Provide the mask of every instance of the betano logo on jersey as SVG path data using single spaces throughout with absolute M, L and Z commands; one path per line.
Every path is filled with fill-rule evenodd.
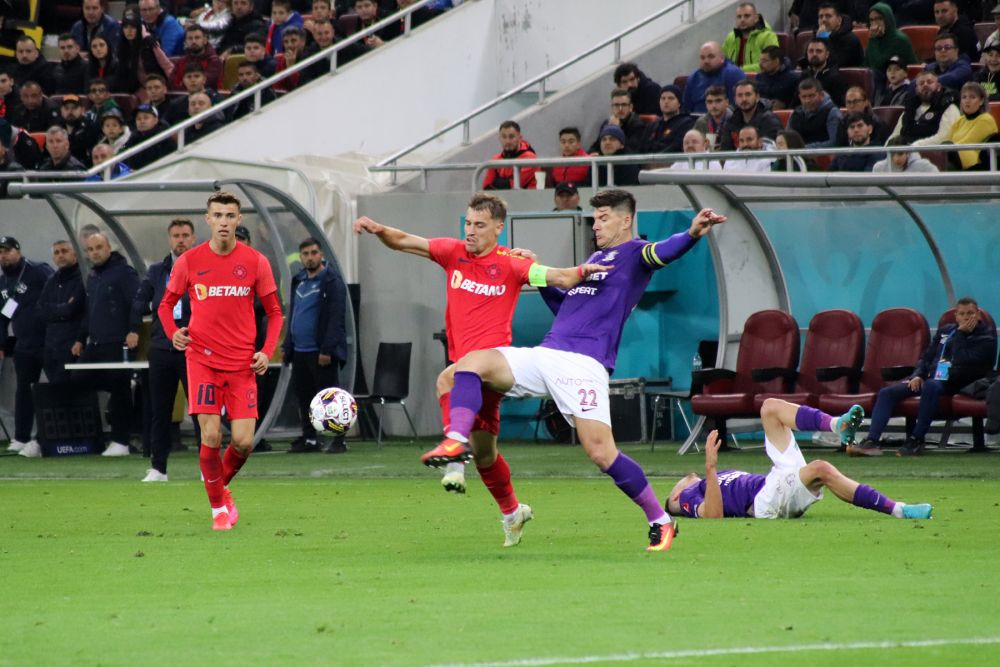
M 505 294 L 506 290 L 506 285 L 502 284 L 498 285 L 492 285 L 480 283 L 463 277 L 461 271 L 455 270 L 452 275 L 450 282 L 450 286 L 454 289 L 460 289 L 477 295 L 492 296 L 501 296 Z
M 245 286 L 223 285 L 208 286 L 201 284 L 194 284 L 195 295 L 197 300 L 203 301 L 211 297 L 245 297 L 251 295 L 251 286 Z

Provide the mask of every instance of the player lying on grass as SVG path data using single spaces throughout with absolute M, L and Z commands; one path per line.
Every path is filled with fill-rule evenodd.
M 674 522 L 664 510 L 640 465 L 617 448 L 612 433 L 609 406 L 609 374 L 613 370 L 624 325 L 656 270 L 681 257 L 725 218 L 706 208 L 695 215 L 689 229 L 660 242 L 649 242 L 635 237 L 636 199 L 626 190 L 612 189 L 600 192 L 589 200 L 594 209 L 593 228 L 598 249 L 588 261 L 605 267 L 575 288 L 560 294 L 555 321 L 541 344 L 532 348 L 504 347 L 470 352 L 457 363 L 450 403 L 450 431 L 438 446 L 421 457 L 425 465 L 437 467 L 453 462 L 482 457 L 481 444 L 469 438 L 476 416 L 481 409 L 483 388 L 513 396 L 551 396 L 566 420 L 575 426 L 582 446 L 588 456 L 646 515 L 650 551 L 667 551 L 677 530 Z M 509 531 L 519 536 L 526 521 L 532 518 L 530 511 L 515 520 Z
M 822 460 L 806 462 L 794 438 L 793 429 L 801 431 L 830 431 L 839 434 L 843 443 L 851 443 L 865 414 L 858 404 L 836 419 L 816 409 L 769 397 L 764 403 L 760 412 L 765 434 L 765 450 L 773 465 L 767 476 L 736 470 L 716 471 L 720 442 L 717 431 L 710 432 L 705 447 L 705 480 L 692 473 L 679 480 L 671 492 L 665 507 L 670 513 L 695 518 L 749 517 L 766 519 L 799 517 L 814 503 L 822 499 L 824 486 L 842 500 L 856 506 L 907 519 L 930 519 L 932 512 L 931 504 L 907 504 L 894 501 L 873 488 L 848 478 L 829 462 Z

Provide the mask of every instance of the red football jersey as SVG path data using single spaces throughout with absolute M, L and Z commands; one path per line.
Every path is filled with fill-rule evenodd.
M 181 255 L 174 264 L 167 289 L 177 294 L 189 293 L 192 314 L 188 328 L 191 342 L 187 349 L 187 355 L 210 367 L 221 370 L 240 370 L 248 368 L 255 352 L 256 327 L 254 313 L 254 296 L 267 296 L 277 289 L 269 263 L 264 255 L 243 243 L 237 243 L 235 249 L 227 255 L 216 254 L 207 241 Z
M 512 319 L 521 286 L 528 282 L 528 271 L 533 262 L 526 258 L 511 256 L 507 247 L 499 246 L 483 257 L 473 256 L 466 251 L 464 241 L 450 238 L 435 238 L 428 241 L 431 259 L 443 267 L 448 278 L 446 316 L 446 329 L 449 357 L 455 362 L 470 351 L 510 345 L 512 340 Z

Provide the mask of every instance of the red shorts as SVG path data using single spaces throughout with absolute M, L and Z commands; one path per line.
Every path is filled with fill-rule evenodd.
M 257 387 L 255 373 L 248 367 L 243 370 L 223 370 L 215 369 L 188 358 L 187 362 L 188 396 L 188 411 L 190 415 L 203 414 L 221 415 L 224 406 L 226 416 L 231 420 L 252 418 L 258 418 L 257 401 Z
M 483 387 L 482 394 L 482 405 L 474 421 L 472 431 L 484 431 L 495 435 L 499 435 L 500 425 L 500 405 L 503 395 Z M 441 397 L 439 401 L 442 412 L 443 431 L 447 433 L 449 426 L 450 392 Z

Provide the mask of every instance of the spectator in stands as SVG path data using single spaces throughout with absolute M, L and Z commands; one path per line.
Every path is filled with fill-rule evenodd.
M 640 153 L 655 154 L 681 152 L 683 148 L 683 139 L 687 131 L 693 128 L 696 118 L 692 114 L 681 112 L 681 105 L 682 92 L 677 86 L 670 84 L 663 87 L 660 98 L 660 118 L 656 121 L 647 125 L 640 143 Z
M 221 53 L 221 57 L 225 58 L 230 55 L 242 53 L 247 39 L 250 35 L 261 35 L 263 42 L 266 46 L 266 37 L 268 30 L 267 20 L 254 8 L 252 0 L 232 0 L 231 7 L 233 18 L 216 49 Z
M 529 143 L 522 138 L 520 125 L 512 120 L 506 120 L 499 126 L 498 135 L 502 151 L 489 158 L 493 160 L 526 159 L 533 159 L 537 157 L 536 153 Z M 515 188 L 514 169 L 509 167 L 487 169 L 484 176 L 483 185 L 483 190 L 506 190 Z M 519 170 L 520 189 L 534 189 L 536 185 L 535 173 L 538 167 L 526 167 Z
M 836 146 L 846 146 L 851 145 L 848 130 L 849 118 L 851 114 L 856 113 L 862 114 L 872 130 L 870 139 L 872 144 L 880 145 L 884 144 L 890 134 L 890 130 L 874 112 L 864 88 L 859 86 L 853 86 L 847 90 L 845 102 L 846 114 L 839 124 L 836 137 Z
M 760 99 L 755 81 L 747 79 L 738 83 L 735 88 L 736 111 L 732 115 L 725 125 L 722 133 L 721 146 L 722 150 L 729 151 L 735 150 L 738 144 L 740 130 L 747 125 L 754 125 L 758 130 L 759 137 L 773 141 L 782 127 L 781 121 L 774 113 L 770 111 Z
M 988 35 L 981 45 L 982 47 L 981 53 L 985 54 L 986 48 L 992 46 L 1000 46 L 1000 3 L 991 10 L 991 14 L 996 25 L 997 29 Z M 985 66 L 985 58 L 983 58 L 982 62 Z
M 122 361 L 122 348 L 126 344 L 131 306 L 140 284 L 138 274 L 117 251 L 112 251 L 107 236 L 99 231 L 87 237 L 85 248 L 92 267 L 86 281 L 87 311 L 76 341 L 70 351 L 84 363 Z M 76 371 L 74 382 L 109 392 L 110 398 L 108 405 L 111 430 L 111 441 L 102 456 L 128 456 L 132 406 L 129 373 L 125 371 Z
M 187 143 L 193 142 L 213 132 L 222 127 L 224 121 L 221 111 L 188 128 L 185 139 Z M 212 104 L 211 98 L 203 92 L 189 94 L 188 101 L 189 117 L 193 117 L 211 108 Z
M 808 148 L 832 147 L 836 141 L 837 131 L 841 117 L 839 109 L 825 92 L 821 83 L 814 79 L 803 79 L 799 84 L 799 92 L 800 106 L 794 110 L 789 120 L 788 127 L 801 135 Z
M 704 113 L 706 109 L 704 101 L 704 95 L 708 88 L 714 85 L 721 85 L 726 89 L 728 100 L 733 101 L 733 89 L 736 83 L 745 78 L 744 72 L 724 56 L 721 46 L 716 42 L 707 42 L 700 48 L 699 55 L 700 66 L 689 76 L 685 86 L 682 103 L 682 108 L 688 113 Z
M 934 23 L 939 26 L 939 36 L 946 34 L 953 36 L 957 47 L 958 54 L 964 56 L 970 63 L 979 61 L 979 41 L 972 24 L 967 16 L 959 14 L 958 4 L 956 0 L 935 0 L 933 7 L 934 17 Z M 958 90 L 958 86 L 953 89 Z
M 878 96 L 876 106 L 903 106 L 906 94 L 911 90 L 910 82 L 907 77 L 906 63 L 898 56 L 893 56 L 888 59 L 885 68 L 885 84 Z
M 5 143 L 11 160 L 18 163 L 27 170 L 35 170 L 43 158 L 43 153 L 38 144 L 25 129 L 14 126 L 5 119 L 0 119 L 0 137 Z
M 983 58 L 985 62 L 985 67 L 973 73 L 973 80 L 981 85 L 987 93 L 989 102 L 1000 101 L 1000 87 L 997 86 L 1000 81 L 1000 43 L 993 44 L 989 44 L 983 48 Z
M 12 152 L 8 150 L 12 135 L 12 129 L 9 123 L 0 118 L 0 174 L 25 171 L 25 169 L 16 159 Z M 0 180 L 0 199 L 6 199 L 8 195 L 8 186 L 10 181 L 4 180 Z
M 941 86 L 936 75 L 932 72 L 926 70 L 917 75 L 914 90 L 908 93 L 904 99 L 904 111 L 901 115 L 891 136 L 901 136 L 907 145 L 927 145 L 940 144 L 951 135 L 951 128 L 961 115 L 952 92 Z
M 799 172 L 816 171 L 818 168 L 813 158 L 804 156 L 791 156 L 791 165 L 787 156 L 778 158 L 771 163 L 771 172 Z M 801 150 L 806 148 L 804 141 L 799 133 L 793 130 L 783 129 L 778 134 L 775 140 L 775 146 L 778 151 Z
M 298 28 L 290 27 L 283 33 L 283 51 L 275 57 L 275 74 L 281 72 L 294 66 L 304 55 L 305 44 L 302 33 Z M 300 83 L 302 72 L 295 72 L 273 86 L 275 90 L 285 92 L 295 89 Z
M 104 113 L 113 108 L 119 107 L 111 95 L 106 82 L 102 79 L 92 79 L 88 85 L 88 98 L 91 105 L 84 115 L 84 121 L 90 133 L 87 146 L 87 154 L 89 157 L 90 149 L 102 138 L 101 119 Z
M 577 185 L 575 183 L 567 181 L 556 182 L 554 193 L 554 206 L 553 211 L 580 211 L 583 209 L 579 205 L 580 201 L 580 197 Z
M 38 167 L 39 171 L 55 172 L 72 171 L 83 171 L 87 168 L 71 154 L 68 134 L 64 128 L 54 124 L 46 133 L 45 151 L 47 155 Z
M 759 72 L 754 80 L 758 87 L 758 93 L 762 100 L 769 102 L 772 110 L 792 109 L 797 105 L 797 86 L 800 76 L 778 46 L 769 46 L 762 50 L 759 62 Z
M 66 129 L 70 140 L 71 154 L 82 163 L 86 164 L 89 160 L 89 150 L 92 145 L 92 139 L 96 134 L 93 128 L 88 127 L 85 119 L 84 110 L 79 96 L 72 94 L 63 95 L 60 105 L 60 113 L 63 125 Z
M 802 67 L 801 79 L 813 79 L 819 82 L 837 106 L 843 105 L 846 88 L 845 84 L 837 66 L 830 62 L 830 51 L 826 41 L 815 37 L 808 43 L 806 53 L 805 62 Z
M 880 161 L 875 164 L 872 171 L 876 173 L 895 172 L 926 173 L 936 173 L 940 170 L 927 159 L 922 158 L 918 152 L 892 152 L 887 158 Z M 896 136 L 889 139 L 886 145 L 888 147 L 898 147 L 907 145 L 902 137 Z
M 120 27 L 118 21 L 106 13 L 104 0 L 83 0 L 82 7 L 82 18 L 73 25 L 70 31 L 80 50 L 87 51 L 93 37 L 99 35 L 104 36 L 106 41 L 113 49 L 117 49 L 118 42 L 120 37 Z
M 203 29 L 210 45 L 217 51 L 227 30 L 233 21 L 233 17 L 230 6 L 232 0 L 212 0 L 211 6 L 197 16 L 197 25 Z
M 243 52 L 247 61 L 255 65 L 263 78 L 268 78 L 274 74 L 276 67 L 276 60 L 266 52 L 266 38 L 263 34 L 255 33 L 248 35 L 244 43 Z
M 59 123 L 60 116 L 58 107 L 48 99 L 44 97 L 42 87 L 36 82 L 29 80 L 20 85 L 20 98 L 21 104 L 9 114 L 8 119 L 12 125 L 23 128 L 30 133 L 39 132 L 44 132 L 51 126 Z
M 315 40 L 314 28 L 317 21 L 326 21 L 333 22 L 336 18 L 336 13 L 333 7 L 331 0 L 313 0 L 311 7 L 311 12 L 309 17 L 304 17 L 303 28 L 307 33 L 312 34 Z
M 171 101 L 168 97 L 168 90 L 166 80 L 162 75 L 156 74 L 151 74 L 145 79 L 144 88 L 146 95 L 147 103 L 151 105 L 156 109 L 159 119 L 168 125 L 174 122 L 169 118 Z
M 177 59 L 169 81 L 171 90 L 176 91 L 184 90 L 183 78 L 186 71 L 187 64 L 193 62 L 199 63 L 206 79 L 206 85 L 212 88 L 217 88 L 221 79 L 223 67 L 222 62 L 211 45 L 203 28 L 197 24 L 189 24 L 185 29 L 184 55 Z
M 998 130 L 996 121 L 989 111 L 987 95 L 983 87 L 976 82 L 969 82 L 962 86 L 960 97 L 960 107 L 961 115 L 952 126 L 949 141 L 955 144 L 977 144 L 995 141 Z M 962 170 L 982 170 L 988 167 L 988 158 L 983 161 L 982 150 L 968 150 L 948 154 L 949 163 Z
M 0 119 L 5 118 L 11 113 L 14 108 L 20 105 L 19 95 L 13 76 L 9 70 L 0 68 Z
M 864 50 L 857 36 L 853 34 L 853 28 L 850 18 L 842 15 L 835 2 L 828 0 L 820 5 L 818 11 L 818 26 L 816 34 L 817 38 L 826 40 L 830 50 L 830 62 L 839 67 L 860 67 L 864 60 Z
M 829 166 L 828 171 L 868 172 L 872 171 L 874 164 L 885 157 L 885 153 L 876 153 L 861 152 L 837 155 Z M 876 145 L 872 140 L 873 127 L 863 113 L 848 112 L 843 124 L 847 127 L 848 147 L 857 148 Z
M 310 57 L 333 45 L 335 40 L 335 31 L 333 23 L 329 21 L 318 21 L 313 24 L 313 42 L 306 47 L 302 55 L 303 59 Z M 330 73 L 330 62 L 329 58 L 323 58 L 306 69 L 300 80 L 301 85 Z M 342 53 L 337 55 L 342 59 Z M 305 30 L 302 34 L 308 34 Z
M 128 150 L 136 146 L 167 129 L 166 123 L 161 122 L 157 108 L 150 103 L 139 105 L 135 111 L 135 131 L 132 132 L 129 140 L 123 150 Z M 134 172 L 175 151 L 176 143 L 172 136 L 156 144 L 147 148 L 128 159 L 129 166 Z
M 262 80 L 262 76 L 254 63 L 246 61 L 239 64 L 237 71 L 238 82 L 230 94 L 235 95 L 251 87 Z M 254 96 L 249 96 L 230 108 L 230 120 L 235 120 L 252 113 L 254 106 Z M 274 101 L 275 93 L 269 88 L 264 88 L 260 92 L 262 106 Z
M 107 144 L 111 146 L 114 154 L 120 152 L 122 148 L 128 141 L 130 137 L 131 131 L 125 121 L 124 116 L 121 110 L 117 108 L 113 108 L 106 111 L 101 117 L 101 122 L 102 138 L 99 143 Z
M 145 27 L 158 41 L 165 54 L 170 57 L 179 56 L 183 53 L 185 35 L 182 27 L 175 17 L 166 12 L 161 6 L 160 0 L 139 0 L 139 12 Z
M 603 187 L 611 185 L 608 179 L 608 170 L 613 171 L 614 186 L 623 186 L 638 185 L 638 175 L 642 166 L 638 164 L 618 164 L 614 165 L 598 165 L 598 186 Z M 602 156 L 616 156 L 629 154 L 626 145 L 626 137 L 620 126 L 609 124 L 602 128 L 599 138 Z
M 38 381 L 43 365 L 45 314 L 38 308 L 38 301 L 46 282 L 54 271 L 47 263 L 31 261 L 22 256 L 20 243 L 12 236 L 0 236 L 0 317 L 0 364 L 4 359 L 4 352 L 8 350 L 8 335 L 16 337 L 13 347 L 13 362 L 16 379 L 14 401 L 15 433 L 9 449 L 28 457 L 41 456 L 39 445 L 31 438 L 35 420 L 32 384 Z
M 885 71 L 890 59 L 894 57 L 905 67 L 919 62 L 913 48 L 909 37 L 897 28 L 896 18 L 888 2 L 877 2 L 871 6 L 868 13 L 869 23 L 869 38 L 865 51 L 864 66 L 872 70 L 875 74 Z
M 772 158 L 759 158 L 727 159 L 723 167 L 723 171 L 754 172 L 770 172 Z M 774 144 L 765 145 L 757 127 L 753 125 L 746 125 L 740 131 L 738 137 L 738 146 L 737 151 L 754 151 L 769 150 Z
M 926 65 L 925 69 L 936 74 L 941 86 L 956 92 L 960 90 L 962 86 L 972 78 L 970 62 L 964 54 L 959 54 L 955 36 L 947 33 L 939 33 L 934 42 L 935 60 Z
M 745 72 L 759 72 L 759 60 L 762 50 L 769 46 L 778 46 L 778 38 L 769 25 L 759 13 L 752 2 L 744 2 L 737 5 L 736 10 L 736 25 L 733 31 L 726 36 L 722 47 L 726 58 L 733 62 Z
M 79 47 L 72 35 L 67 32 L 59 36 L 58 43 L 60 54 L 60 61 L 55 68 L 55 90 L 56 94 L 75 93 L 83 93 L 86 89 L 86 85 L 88 78 L 88 68 L 87 64 L 80 55 Z
M 282 36 L 285 30 L 293 27 L 301 31 L 303 24 L 303 20 L 299 12 L 292 10 L 289 0 L 273 0 L 271 12 L 271 21 L 267 33 L 266 49 L 269 54 L 276 55 L 283 52 L 284 46 Z
M 386 14 L 381 10 L 374 0 L 355 0 L 354 7 L 354 13 L 359 17 L 359 31 L 367 29 L 384 18 Z M 368 51 L 379 47 L 400 35 L 400 28 L 398 24 L 390 24 L 362 41 Z
M 94 167 L 100 165 L 111 159 L 115 153 L 114 149 L 110 143 L 100 143 L 95 145 L 91 152 L 91 161 Z M 125 162 L 118 162 L 113 166 L 110 179 L 114 180 L 131 173 L 131 170 Z M 85 181 L 94 182 L 100 182 L 105 180 L 103 172 L 86 177 Z
M 914 372 L 905 380 L 888 385 L 879 391 L 872 414 L 868 436 L 847 453 L 865 455 L 881 455 L 881 436 L 897 405 L 909 396 L 920 396 L 917 421 L 902 448 L 896 452 L 898 456 L 920 455 L 925 447 L 924 438 L 936 413 L 940 397 L 957 393 L 964 386 L 991 373 L 997 353 L 997 332 L 981 317 L 976 299 L 964 297 L 957 301 L 955 308 L 956 324 L 948 324 L 939 328 L 930 344 L 915 364 Z
M 53 67 L 39 51 L 35 42 L 31 37 L 22 34 L 16 41 L 16 64 L 12 72 L 14 79 L 19 86 L 28 81 L 33 81 L 37 83 L 46 95 L 53 94 L 55 90 L 55 80 Z
M 131 8 L 126 10 L 122 20 L 122 34 L 117 52 L 118 60 L 118 89 L 124 92 L 136 93 L 142 86 L 147 77 L 154 74 L 165 76 L 166 71 L 172 71 L 175 65 L 165 54 L 156 39 L 150 36 L 143 37 L 141 33 L 142 25 L 138 12 Z
M 219 98 L 217 92 L 207 87 L 206 78 L 199 62 L 192 61 L 186 64 L 184 76 L 182 81 L 188 97 L 180 97 L 172 101 L 169 106 L 167 122 L 172 125 L 185 120 L 189 114 L 189 99 L 191 95 L 198 93 L 205 93 L 210 98 L 211 104 L 215 104 Z
M 641 153 L 643 134 L 647 125 L 634 110 L 631 96 L 626 89 L 617 88 L 611 91 L 610 113 L 600 125 L 598 131 L 598 139 L 590 146 L 590 154 L 595 155 L 600 153 L 600 134 L 606 126 L 611 125 L 619 127 L 626 138 L 625 145 L 629 153 Z
M 720 150 L 725 126 L 734 112 L 730 107 L 725 88 L 721 86 L 713 86 L 706 90 L 705 97 L 706 112 L 697 119 L 693 127 L 705 135 L 711 150 Z
M 65 364 L 75 361 L 71 349 L 78 336 L 86 308 L 86 293 L 76 251 L 68 240 L 58 240 L 52 244 L 52 256 L 56 271 L 45 283 L 38 301 L 39 311 L 45 314 L 46 322 L 43 349 L 43 366 L 48 382 L 55 384 L 68 384 L 71 379 L 70 372 L 65 369 Z
M 616 88 L 628 90 L 631 97 L 634 110 L 640 115 L 656 115 L 659 110 L 659 98 L 661 86 L 643 73 L 635 63 L 628 62 L 617 65 L 613 77 Z
M 585 187 L 591 185 L 591 172 L 589 164 L 579 165 L 561 165 L 551 168 L 550 173 L 553 183 L 559 183 L 566 182 Z M 575 127 L 567 127 L 560 130 L 559 134 L 560 152 L 561 157 L 587 157 L 588 153 L 581 147 L 581 136 L 579 130 Z
M 106 83 L 110 91 L 114 93 L 125 92 L 119 85 L 117 56 L 110 51 L 107 43 L 103 36 L 98 35 L 93 38 L 90 45 L 90 54 L 88 60 L 88 75 L 90 80 L 101 79 Z
M 710 146 L 707 137 L 700 130 L 693 128 L 685 133 L 683 140 L 683 153 L 700 154 L 705 153 L 710 151 Z M 689 161 L 675 161 L 670 166 L 671 170 L 717 171 L 722 169 L 722 165 L 718 160 L 701 159 Z

